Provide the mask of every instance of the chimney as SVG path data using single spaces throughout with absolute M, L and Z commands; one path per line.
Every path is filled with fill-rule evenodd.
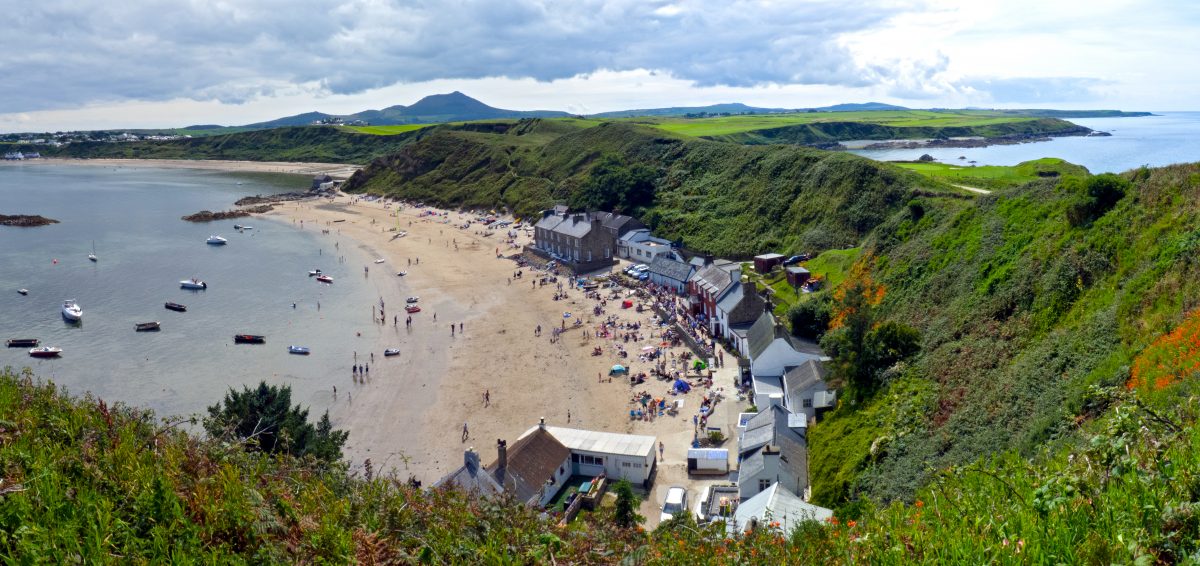
M 711 254 L 705 254 L 704 257 L 704 265 L 707 266 L 711 265 L 714 261 L 714 256 Z
M 473 447 L 469 447 L 464 453 L 464 465 L 470 469 L 479 469 L 480 465 L 479 456 Z
M 780 449 L 778 445 L 773 445 L 767 444 L 769 445 L 764 446 L 762 452 L 764 456 L 771 455 L 777 455 L 780 453 Z
M 507 465 L 507 444 L 505 440 L 499 439 L 497 441 L 497 469 L 505 469 Z

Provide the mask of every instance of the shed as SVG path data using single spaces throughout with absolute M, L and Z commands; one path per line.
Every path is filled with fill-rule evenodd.
M 754 257 L 754 267 L 755 271 L 764 274 L 769 272 L 777 265 L 781 264 L 785 258 L 783 255 L 776 253 L 766 253 Z
M 689 474 L 725 474 L 729 472 L 729 456 L 728 449 L 702 449 L 694 448 L 687 451 L 687 469 Z
M 810 279 L 811 275 L 807 268 L 796 266 L 786 268 L 786 278 L 789 285 L 793 287 L 799 287 Z
M 632 435 L 547 426 L 547 430 L 566 447 L 570 450 L 572 466 L 575 474 L 596 476 L 602 471 L 612 480 L 623 479 L 648 487 L 656 471 L 656 459 L 654 451 L 657 443 L 656 436 Z

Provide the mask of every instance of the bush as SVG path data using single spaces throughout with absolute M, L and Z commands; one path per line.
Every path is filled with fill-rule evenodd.
M 270 453 L 285 453 L 295 456 L 310 455 L 320 460 L 334 462 L 342 457 L 341 449 L 348 436 L 348 432 L 333 430 L 327 411 L 315 426 L 307 422 L 308 411 L 298 406 L 291 406 L 291 391 L 289 386 L 274 386 L 261 382 L 255 390 L 245 386 L 241 392 L 230 389 L 223 402 L 208 408 L 209 416 L 204 422 L 205 429 L 214 437 L 231 436 L 254 448 Z
M 831 318 L 830 300 L 827 293 L 821 293 L 809 300 L 800 302 L 789 309 L 787 314 L 792 334 L 799 337 L 818 341 L 828 329 Z

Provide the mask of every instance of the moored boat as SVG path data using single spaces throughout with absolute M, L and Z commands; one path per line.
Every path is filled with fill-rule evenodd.
M 207 244 L 212 245 L 227 245 L 228 240 L 222 237 L 215 235 L 211 235 L 206 241 Z
M 20 339 L 9 339 L 7 342 L 7 346 L 11 348 L 16 347 L 35 347 L 39 345 L 39 340 L 35 338 L 24 338 Z
M 71 322 L 77 322 L 81 321 L 82 315 L 82 308 L 73 300 L 65 300 L 61 310 L 63 318 Z
M 323 275 L 316 276 L 316 280 L 320 282 L 327 283 L 331 283 L 333 282 L 333 278 L 327 275 Z
M 43 346 L 45 347 L 40 347 L 29 350 L 29 355 L 33 357 L 44 358 L 50 358 L 59 356 L 62 352 L 62 349 L 57 347 Z
M 384 352 L 384 356 L 396 356 L 400 355 L 400 350 L 396 348 L 389 348 L 391 349 L 386 349 Z
M 236 224 L 233 226 L 235 230 L 242 230 L 243 228 L 244 227 L 239 224 Z
M 420 307 L 414 304 L 411 304 L 405 307 L 405 311 L 408 313 L 416 313 L 421 311 Z
M 288 346 L 288 352 L 292 354 L 305 355 L 310 355 L 310 350 L 308 347 L 295 345 Z
M 314 269 L 307 272 L 310 277 L 322 275 L 322 270 L 318 269 Z
M 156 331 L 160 330 L 160 322 L 156 321 L 151 322 L 135 323 L 135 331 L 138 332 L 152 331 Z
M 385 259 L 383 258 L 379 258 L 374 261 L 374 263 L 379 264 L 381 264 L 385 262 Z
M 206 282 L 193 278 L 194 279 L 180 281 L 180 286 L 182 289 L 199 290 L 204 290 L 208 288 Z
M 243 334 L 237 334 L 234 339 L 235 343 L 256 344 L 265 344 L 265 336 L 261 335 Z
M 17 291 L 20 295 L 28 295 L 29 293 L 28 289 L 22 288 Z
M 188 308 L 184 305 L 172 302 L 166 302 L 164 306 L 166 309 L 175 311 L 180 312 L 186 312 Z

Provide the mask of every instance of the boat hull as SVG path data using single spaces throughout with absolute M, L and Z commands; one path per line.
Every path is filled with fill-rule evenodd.
M 244 334 L 235 335 L 234 342 L 241 344 L 265 344 L 265 336 Z
M 9 339 L 7 342 L 7 346 L 10 348 L 17 347 L 36 347 L 40 344 L 38 339 Z
M 207 290 L 207 283 L 202 281 L 180 281 L 180 289 L 195 290 Z
M 187 307 L 183 305 L 170 302 L 166 302 L 165 307 L 166 309 L 178 312 L 187 312 Z
M 37 358 L 51 358 L 58 357 L 62 351 L 60 348 L 50 347 L 45 347 L 41 348 L 34 348 L 29 351 L 29 356 Z
M 144 323 L 139 323 L 135 324 L 135 331 L 139 332 L 158 331 L 160 330 L 160 322 L 146 322 Z

